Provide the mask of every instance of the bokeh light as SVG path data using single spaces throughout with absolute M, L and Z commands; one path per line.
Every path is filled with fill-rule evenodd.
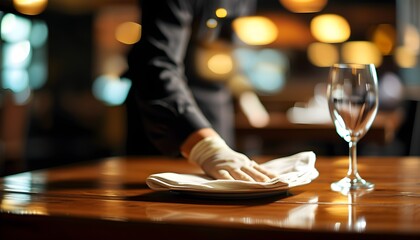
M 377 67 L 381 66 L 383 60 L 382 55 L 376 45 L 371 42 L 365 41 L 350 41 L 352 42 L 347 42 L 343 44 L 342 49 L 342 56 L 344 61 L 348 63 L 352 63 L 367 64 L 373 63 Z
M 338 43 L 346 41 L 350 36 L 351 31 L 350 26 L 346 19 L 344 17 L 334 14 L 325 14 L 314 17 L 311 21 L 310 26 L 312 34 L 318 41 L 326 43 Z
M 16 92 L 13 94 L 13 98 L 14 102 L 18 105 L 23 105 L 28 104 L 31 99 L 32 95 L 32 92 L 30 88 L 28 87 L 23 90 L 24 91 Z
M 397 47 L 394 53 L 394 59 L 397 65 L 402 68 L 412 68 L 416 67 L 417 63 L 417 54 L 410 48 L 403 46 L 399 46 L 401 47 Z
M 6 68 L 27 68 L 31 60 L 32 50 L 31 52 L 31 47 L 29 41 L 22 41 L 20 42 L 3 44 L 3 67 Z
M 404 27 L 403 32 L 403 43 L 404 47 L 405 47 L 416 53 L 418 53 L 420 48 L 420 35 L 417 27 L 410 24 L 408 24 Z
M 216 20 L 212 18 L 211 18 L 206 21 L 206 25 L 207 27 L 212 29 L 217 27 L 218 23 L 217 20 Z
M 32 90 L 41 88 L 47 82 L 47 64 L 46 45 L 48 38 L 48 28 L 45 22 L 39 19 L 30 19 L 26 17 L 8 13 L 0 17 L 0 28 L 1 30 L 0 39 L 2 43 L 0 46 L 1 58 L 1 88 L 10 90 L 15 103 L 19 105 L 27 103 L 32 95 Z
M 4 41 L 9 42 L 16 42 L 21 41 L 28 40 L 30 35 L 31 29 L 31 21 L 28 19 L 14 14 L 8 13 L 2 18 L 0 27 L 1 31 L 1 37 Z
M 41 13 L 46 9 L 48 2 L 48 0 L 13 0 L 13 4 L 16 10 L 21 13 L 28 15 L 36 15 Z
M 234 60 L 231 55 L 231 50 L 230 46 L 215 43 L 211 48 L 200 48 L 196 50 L 195 57 L 195 67 L 199 75 L 205 79 L 212 81 L 225 81 L 229 79 L 235 71 L 236 65 Z
M 16 93 L 23 91 L 28 87 L 29 83 L 29 76 L 27 71 L 22 69 L 7 69 L 2 71 L 2 87 L 5 89 L 9 89 L 12 91 Z
M 318 12 L 322 10 L 326 5 L 328 2 L 328 0 L 280 0 L 280 2 L 284 7 L 290 11 L 297 13 L 305 13 Z
M 221 53 L 222 54 L 216 54 L 210 57 L 210 59 L 208 61 L 208 68 L 213 72 L 217 74 L 227 74 L 233 71 L 233 61 L 230 55 Z
M 308 58 L 311 63 L 316 66 L 321 67 L 328 67 L 335 63 L 339 61 L 339 52 L 336 46 L 331 44 L 325 43 L 316 42 L 309 45 L 307 51 Z
M 48 36 L 48 28 L 45 22 L 40 20 L 34 20 L 32 24 L 32 27 L 31 32 L 29 37 L 29 41 L 30 41 L 32 47 L 37 48 L 39 48 L 45 46 L 47 42 Z
M 101 75 L 94 80 L 92 87 L 92 91 L 95 97 L 103 102 L 108 105 L 112 106 L 121 105 L 125 100 L 128 94 L 128 92 L 131 86 L 131 81 L 126 78 L 120 78 L 115 76 L 107 75 Z
M 115 37 L 119 42 L 130 45 L 135 43 L 139 41 L 141 37 L 141 25 L 137 23 L 128 21 L 129 22 L 124 22 L 118 25 L 115 31 Z
M 372 41 L 378 48 L 383 55 L 390 55 L 392 52 L 395 46 L 396 36 L 396 32 L 394 27 L 390 24 L 379 24 L 375 29 L 373 33 L 372 40 Z
M 272 94 L 281 90 L 285 83 L 289 67 L 289 62 L 287 57 L 280 51 L 272 49 L 268 49 L 256 50 L 244 48 L 239 48 L 234 51 L 235 58 L 238 63 L 239 70 L 244 73 L 255 90 L 262 94 Z
M 265 16 L 274 22 L 277 27 L 277 37 L 274 42 L 270 45 L 280 49 L 294 49 L 300 51 L 304 51 L 310 43 L 314 42 L 315 40 L 310 31 L 310 28 L 308 23 L 296 14 L 270 14 Z
M 224 8 L 218 8 L 215 13 L 218 18 L 224 18 L 226 17 L 228 13 L 226 9 Z
M 270 117 L 267 111 L 264 106 L 261 102 L 258 97 L 255 93 L 251 91 L 246 91 L 248 92 L 243 92 L 239 97 L 239 106 L 240 106 L 243 113 L 244 113 L 248 120 L 251 126 L 259 128 L 267 126 L 270 120 Z
M 380 103 L 382 108 L 393 108 L 397 107 L 400 102 L 403 98 L 404 92 L 404 87 L 401 80 L 398 75 L 392 72 L 385 72 L 381 77 L 380 82 L 378 87 L 379 93 L 379 97 Z
M 266 45 L 271 43 L 275 41 L 278 35 L 278 30 L 275 24 L 269 19 L 265 17 L 259 16 L 251 16 L 247 17 L 236 18 L 233 22 L 233 28 L 236 34 L 240 40 L 247 44 L 252 45 Z
M 48 74 L 46 65 L 45 60 L 43 61 L 35 61 L 28 67 L 29 79 L 29 87 L 32 89 L 40 89 L 47 81 Z

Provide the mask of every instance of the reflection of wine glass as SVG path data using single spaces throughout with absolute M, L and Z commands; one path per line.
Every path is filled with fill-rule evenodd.
M 331 184 L 332 190 L 343 192 L 360 189 L 370 190 L 374 188 L 374 184 L 366 181 L 360 177 L 357 168 L 357 150 L 356 152 L 357 143 L 365 134 L 372 124 L 376 115 L 378 107 L 378 92 L 376 71 L 373 64 L 334 64 L 331 68 L 329 74 L 328 91 L 327 89 L 329 110 L 337 132 L 343 139 L 349 143 L 349 168 L 346 177 L 337 182 Z

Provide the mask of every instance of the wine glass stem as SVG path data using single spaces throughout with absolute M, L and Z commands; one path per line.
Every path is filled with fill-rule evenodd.
M 349 144 L 349 167 L 347 174 L 347 177 L 351 179 L 361 179 L 361 178 L 358 172 L 357 165 L 357 141 L 350 141 Z

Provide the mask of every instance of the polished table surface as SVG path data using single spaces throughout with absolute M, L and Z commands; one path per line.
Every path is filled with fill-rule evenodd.
M 162 172 L 197 173 L 201 170 L 184 160 L 158 157 L 138 158 L 117 157 L 6 176 L 0 180 L 0 239 L 87 239 L 91 238 L 100 239 L 150 238 L 155 239 L 336 239 L 398 239 L 420 239 L 420 157 L 359 157 L 359 170 L 362 176 L 376 184 L 376 190 L 369 192 L 356 192 L 348 195 L 330 191 L 330 182 L 343 178 L 347 169 L 347 157 L 324 157 L 318 156 L 316 166 L 320 173 L 319 177 L 309 184 L 293 188 L 288 191 L 275 196 L 252 199 L 220 199 L 202 198 L 170 192 L 156 192 L 147 187 L 145 180 L 150 174 Z M 256 160 L 262 162 L 272 158 L 259 156 Z

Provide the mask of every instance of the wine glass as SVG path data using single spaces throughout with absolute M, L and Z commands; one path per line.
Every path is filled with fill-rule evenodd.
M 349 143 L 349 166 L 347 176 L 340 180 L 331 184 L 331 190 L 346 193 L 353 190 L 374 190 L 374 184 L 365 180 L 359 175 L 357 167 L 357 142 L 364 136 L 371 126 L 376 116 L 378 105 L 378 87 L 376 71 L 374 64 L 352 64 L 334 64 L 330 69 L 327 93 L 329 110 L 331 116 L 337 132 L 343 139 Z

